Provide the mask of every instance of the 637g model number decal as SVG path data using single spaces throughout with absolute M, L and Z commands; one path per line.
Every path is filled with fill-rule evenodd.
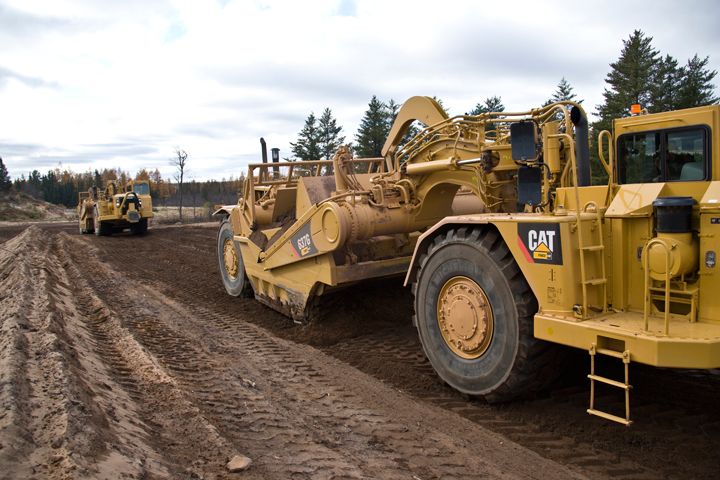
M 318 253 L 318 251 L 312 240 L 312 236 L 310 232 L 310 224 L 307 223 L 293 236 L 290 243 L 296 257 L 304 257 Z

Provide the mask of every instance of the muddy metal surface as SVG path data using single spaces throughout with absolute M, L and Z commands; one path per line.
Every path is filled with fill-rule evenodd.
M 455 392 L 440 382 L 424 358 L 411 321 L 410 297 L 398 279 L 359 285 L 327 297 L 322 323 L 300 326 L 252 300 L 227 297 L 219 279 L 215 256 L 216 225 L 151 229 L 147 236 L 82 237 L 69 226 L 0 227 L 0 411 L 0 478 L 622 478 L 716 478 L 720 463 L 720 375 L 716 372 L 680 372 L 631 366 L 634 426 L 627 428 L 587 416 L 587 355 L 573 355 L 560 384 L 541 397 L 502 405 L 490 405 Z M 248 471 L 228 474 L 224 464 L 237 453 L 254 460 Z M 614 391 L 602 392 L 598 402 L 609 409 L 622 409 L 622 398 Z

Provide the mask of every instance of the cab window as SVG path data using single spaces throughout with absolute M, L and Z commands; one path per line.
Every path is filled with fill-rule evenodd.
M 692 181 L 705 180 L 709 178 L 709 147 L 707 137 L 707 130 L 704 126 L 678 129 L 662 130 L 622 135 L 618 140 L 618 174 L 619 182 L 624 184 L 675 181 Z
M 134 186 L 134 190 L 137 194 L 142 195 L 148 195 L 149 193 L 149 185 L 146 183 L 136 183 Z

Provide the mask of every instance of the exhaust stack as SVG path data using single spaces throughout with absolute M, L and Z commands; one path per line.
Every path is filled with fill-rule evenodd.
M 575 127 L 575 146 L 577 173 L 577 178 L 578 186 L 589 186 L 591 182 L 590 167 L 589 142 L 589 128 L 587 118 L 584 112 L 576 106 L 572 106 L 570 117 Z
M 271 151 L 271 156 L 273 164 L 279 163 L 279 148 L 272 148 Z M 277 166 L 273 166 L 273 172 L 274 178 L 278 178 L 279 176 L 279 167 Z
M 268 163 L 267 150 L 266 143 L 263 137 L 260 138 L 262 157 L 262 163 Z

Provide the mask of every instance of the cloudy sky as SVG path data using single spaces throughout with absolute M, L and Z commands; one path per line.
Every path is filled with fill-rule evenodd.
M 694 53 L 711 58 L 710 68 L 720 70 L 719 1 L 505 1 L 279 0 L 0 0 L 0 154 L 14 178 L 33 169 L 69 168 L 75 171 L 117 166 L 134 173 L 140 168 L 158 169 L 167 177 L 173 173 L 169 161 L 176 145 L 189 152 L 190 177 L 200 180 L 240 175 L 247 163 L 259 160 L 259 136 L 286 156 L 307 115 L 330 106 L 350 141 L 372 95 L 401 102 L 413 95 L 437 95 L 454 115 L 463 113 L 490 95 L 500 95 L 509 111 L 540 105 L 551 95 L 561 77 L 567 78 L 591 114 L 601 99 L 609 63 L 617 60 L 624 40 L 638 27 L 652 37 L 654 47 L 677 58 L 683 65 Z

